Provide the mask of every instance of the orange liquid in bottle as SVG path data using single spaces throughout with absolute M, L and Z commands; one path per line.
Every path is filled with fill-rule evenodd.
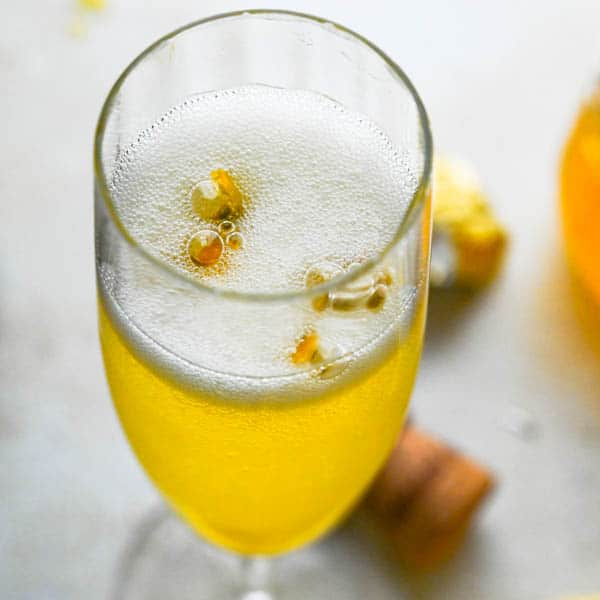
M 598 307 L 600 307 L 600 87 L 582 107 L 573 130 L 567 142 L 562 162 L 561 177 L 561 202 L 564 236 L 570 261 L 575 272 L 580 281 L 590 294 Z

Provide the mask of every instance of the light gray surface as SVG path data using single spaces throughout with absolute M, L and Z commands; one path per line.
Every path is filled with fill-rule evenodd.
M 413 583 L 425 599 L 544 600 L 570 593 L 600 591 L 600 360 L 587 345 L 573 309 L 558 236 L 555 202 L 557 161 L 561 145 L 586 80 L 600 61 L 598 34 L 600 5 L 597 1 L 496 2 L 295 1 L 266 4 L 317 13 L 348 25 L 375 41 L 404 67 L 420 91 L 432 118 L 437 147 L 472 159 L 513 236 L 510 259 L 500 281 L 475 301 L 445 312 L 437 301 L 413 404 L 418 421 L 461 446 L 496 469 L 502 484 L 459 557 L 438 574 Z M 128 61 L 156 37 L 183 23 L 216 12 L 247 7 L 247 2 L 109 0 L 106 12 L 90 17 L 88 34 L 77 40 L 66 32 L 74 11 L 71 2 L 2 1 L 0 8 L 0 104 L 2 124 L 0 194 L 0 597 L 14 599 L 105 599 L 112 583 L 119 555 L 131 530 L 157 499 L 125 443 L 109 401 L 96 340 L 92 244 L 92 136 L 95 120 L 107 89 Z

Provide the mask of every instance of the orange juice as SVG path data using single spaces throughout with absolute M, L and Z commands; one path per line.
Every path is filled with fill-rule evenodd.
M 572 267 L 580 280 L 600 307 L 600 88 L 592 96 L 582 107 L 565 149 L 560 176 L 562 217 L 567 250 Z

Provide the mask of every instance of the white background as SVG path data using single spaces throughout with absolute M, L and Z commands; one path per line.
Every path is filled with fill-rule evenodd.
M 499 490 L 482 514 L 459 557 L 436 575 L 416 580 L 417 597 L 454 600 L 543 600 L 570 593 L 600 591 L 600 357 L 593 354 L 575 313 L 560 244 L 556 205 L 557 162 L 565 135 L 586 85 L 600 68 L 600 2 L 594 1 L 388 1 L 296 0 L 262 5 L 308 11 L 341 22 L 375 41 L 405 69 L 421 93 L 431 117 L 437 149 L 466 157 L 474 163 L 513 239 L 509 259 L 500 281 L 476 299 L 434 298 L 427 343 L 413 402 L 415 419 L 491 466 L 500 478 Z M 88 34 L 78 40 L 66 32 L 75 9 L 67 0 L 0 0 L 0 385 L 0 597 L 14 599 L 106 599 L 122 547 L 133 526 L 158 500 L 123 439 L 104 382 L 96 334 L 92 239 L 92 136 L 97 114 L 110 85 L 130 59 L 158 36 L 186 22 L 213 13 L 248 7 L 246 1 L 108 0 L 107 11 L 90 17 Z

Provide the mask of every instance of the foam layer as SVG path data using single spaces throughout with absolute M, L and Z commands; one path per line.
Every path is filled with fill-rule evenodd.
M 302 90 L 294 91 L 258 86 L 246 87 L 192 97 L 160 119 L 157 124 L 142 133 L 134 146 L 126 152 L 115 174 L 111 191 L 118 214 L 133 237 L 149 251 L 212 286 L 247 292 L 273 292 L 301 288 L 305 269 L 320 259 L 332 259 L 344 265 L 370 257 L 382 249 L 391 239 L 416 188 L 416 180 L 386 136 L 368 120 L 321 95 Z M 191 209 L 191 188 L 216 168 L 224 168 L 231 172 L 249 201 L 245 216 L 238 222 L 245 239 L 245 252 L 229 253 L 226 270 L 207 270 L 192 264 L 185 252 L 186 239 L 205 224 Z
M 315 93 L 251 86 L 189 98 L 144 132 L 123 155 L 114 174 L 111 190 L 118 214 L 131 235 L 152 254 L 192 278 L 198 278 L 213 287 L 256 292 L 286 291 L 304 288 L 307 268 L 325 260 L 344 268 L 379 253 L 392 238 L 416 189 L 416 180 L 399 153 L 381 131 L 368 120 Z M 350 381 L 376 367 L 397 347 L 399 339 L 410 330 L 419 296 L 411 258 L 397 251 L 389 257 L 387 267 L 394 277 L 384 308 L 376 313 L 363 308 L 345 314 L 331 310 L 316 312 L 307 298 L 293 302 L 237 302 L 203 292 L 182 280 L 176 281 L 124 245 L 111 250 L 111 260 L 100 265 L 100 292 L 113 323 L 139 354 L 157 370 L 185 385 L 214 395 L 241 399 L 313 396 Z M 237 224 L 245 239 L 243 248 L 228 253 L 219 270 L 195 266 L 184 252 L 187 238 L 206 225 L 191 209 L 190 190 L 217 167 L 231 171 L 250 204 Z M 296 366 L 289 359 L 295 343 L 307 326 L 317 330 L 323 343 L 335 351 L 330 360 L 344 363 L 330 378 L 317 376 L 318 365 Z

